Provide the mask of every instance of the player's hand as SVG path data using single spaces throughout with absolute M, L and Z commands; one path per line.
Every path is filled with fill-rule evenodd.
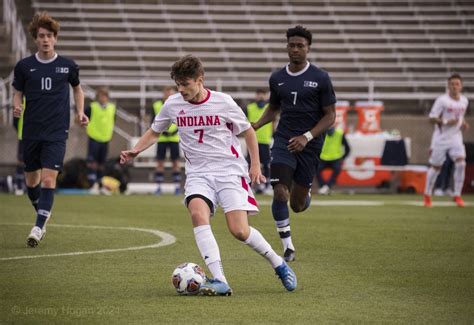
M 130 150 L 121 151 L 120 158 L 120 164 L 124 164 L 136 157 L 139 153 L 139 151 L 137 150 L 132 149 Z
M 82 127 L 86 127 L 88 125 L 89 121 L 89 120 L 88 116 L 83 113 L 79 113 L 78 115 L 77 113 L 77 119 L 79 123 Z
M 266 177 L 261 173 L 260 164 L 256 165 L 251 165 L 249 170 L 249 174 L 250 180 L 252 184 L 258 184 L 265 183 L 266 181 Z
M 461 126 L 461 130 L 465 131 L 469 129 L 470 127 L 470 125 L 464 120 Z
M 288 150 L 292 153 L 297 153 L 303 151 L 303 150 L 308 142 L 308 140 L 304 135 L 300 135 L 292 138 L 289 140 L 289 145 L 287 146 Z
M 20 118 L 23 110 L 22 106 L 16 106 L 18 107 L 14 107 L 13 113 L 14 117 L 19 118 Z
M 251 123 L 251 126 L 254 130 L 258 130 L 259 128 L 259 127 L 256 122 L 252 122 L 254 123 Z

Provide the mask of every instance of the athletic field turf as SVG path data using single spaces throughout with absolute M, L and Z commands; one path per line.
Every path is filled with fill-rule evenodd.
M 453 323 L 470 324 L 474 323 L 474 196 L 464 196 L 468 207 L 457 208 L 446 199 L 435 198 L 435 208 L 427 209 L 420 206 L 421 196 L 355 195 L 313 196 L 313 206 L 306 212 L 292 216 L 292 232 L 297 252 L 296 261 L 291 264 L 298 277 L 298 288 L 293 292 L 285 291 L 267 261 L 229 235 L 221 210 L 213 220 L 212 226 L 221 251 L 226 275 L 235 294 L 230 297 L 178 296 L 171 284 L 170 276 L 175 267 L 182 262 L 194 262 L 204 266 L 195 244 L 190 220 L 180 198 L 172 196 L 56 196 L 52 220 L 48 225 L 46 239 L 35 249 L 26 248 L 25 241 L 35 219 L 26 197 L 1 195 L 0 203 L 0 323 L 28 323 L 63 324 L 73 322 L 88 324 L 185 323 L 249 324 L 390 323 L 411 324 Z M 259 229 L 276 250 L 281 254 L 281 246 L 271 215 L 271 197 L 260 197 L 261 214 L 251 218 L 252 225 Z

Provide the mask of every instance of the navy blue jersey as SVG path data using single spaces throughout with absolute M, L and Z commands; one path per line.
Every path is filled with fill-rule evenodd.
M 310 130 L 318 123 L 324 114 L 322 108 L 336 103 L 336 98 L 329 75 L 324 71 L 309 63 L 306 68 L 300 72 L 296 73 L 292 73 L 285 67 L 273 73 L 270 78 L 269 83 L 271 93 L 270 96 L 270 104 L 280 108 L 281 112 L 277 129 L 275 133 L 275 137 L 282 137 L 288 141 L 292 137 L 301 135 Z M 321 135 L 307 145 L 321 147 L 325 135 Z
M 15 67 L 14 74 L 13 87 L 22 93 L 26 100 L 24 116 L 23 139 L 46 141 L 54 141 L 65 140 L 68 134 L 70 117 L 70 97 L 69 84 L 74 87 L 80 84 L 79 77 L 79 67 L 74 61 L 58 55 L 55 59 L 47 63 L 39 61 L 35 54 L 19 61 Z

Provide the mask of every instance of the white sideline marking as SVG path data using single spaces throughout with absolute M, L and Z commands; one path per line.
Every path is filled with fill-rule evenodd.
M 107 249 L 91 251 L 85 251 L 53 254 L 35 255 L 30 255 L 0 258 L 0 261 L 12 260 L 27 259 L 47 257 L 72 256 L 91 254 L 97 254 L 124 251 L 130 251 L 161 247 L 170 245 L 176 242 L 176 238 L 172 235 L 158 230 L 130 227 L 121 227 L 99 226 L 77 225 L 72 225 L 52 224 L 46 227 L 80 228 L 97 229 L 127 230 L 130 231 L 137 231 L 150 233 L 163 239 L 158 243 L 144 246 L 139 246 L 111 249 Z M 31 226 L 31 224 L 23 224 L 1 224 L 1 226 Z
M 322 201 L 317 199 L 312 199 L 311 206 L 370 206 L 402 205 L 405 206 L 417 206 L 422 207 L 423 203 L 422 199 L 418 201 L 413 200 L 413 201 L 408 200 L 394 201 L 357 200 L 328 200 Z M 448 201 L 437 201 L 439 202 L 433 200 L 433 207 L 456 207 L 456 203 Z M 271 206 L 272 201 L 264 200 L 259 200 L 258 203 L 262 206 Z M 474 205 L 470 202 L 465 202 L 466 208 Z

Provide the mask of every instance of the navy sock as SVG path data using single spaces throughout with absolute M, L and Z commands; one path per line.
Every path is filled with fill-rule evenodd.
M 27 193 L 30 200 L 36 212 L 38 209 L 38 204 L 40 196 L 41 191 L 41 187 L 39 183 L 36 187 L 27 187 Z
M 175 184 L 176 190 L 179 190 L 181 186 L 181 173 L 179 172 L 173 172 L 173 180 Z
M 101 169 L 97 170 L 97 175 L 96 173 L 97 177 L 96 175 L 97 179 L 98 184 L 99 182 L 99 187 L 102 188 L 102 179 L 104 175 L 102 174 L 104 174 L 103 170 L 99 170 Z
M 155 181 L 157 184 L 161 184 L 164 180 L 164 176 L 163 172 L 155 172 Z
M 17 165 L 16 169 L 16 173 L 15 178 L 16 188 L 19 189 L 24 190 L 25 186 L 24 177 L 24 173 L 23 166 L 21 165 Z
M 272 203 L 272 211 L 273 217 L 275 221 L 280 238 L 286 238 L 291 236 L 289 218 L 289 211 L 287 202 L 278 201 L 274 199 Z
M 97 180 L 97 173 L 96 171 L 92 169 L 88 169 L 87 176 L 88 181 L 90 186 L 93 186 Z
M 50 216 L 54 198 L 54 189 L 48 188 L 42 188 L 38 205 L 38 210 L 36 222 L 36 226 L 42 229 Z

